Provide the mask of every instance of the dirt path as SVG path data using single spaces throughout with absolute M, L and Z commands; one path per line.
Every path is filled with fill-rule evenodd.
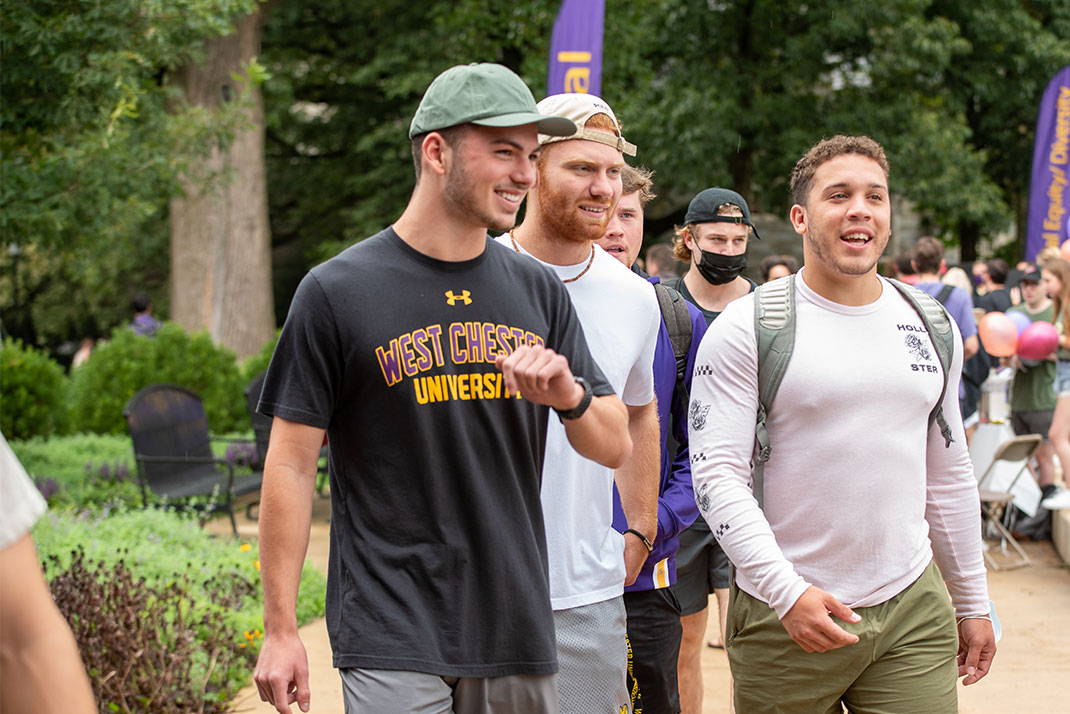
M 990 595 L 996 603 L 1004 631 L 993 671 L 984 681 L 967 688 L 959 687 L 960 714 L 1005 714 L 1012 712 L 1051 714 L 1070 710 L 1065 684 L 1070 665 L 1070 569 L 1061 562 L 1050 543 L 1027 543 L 1025 547 L 1034 564 L 1030 567 L 1011 571 L 989 572 Z M 343 714 L 340 679 L 331 664 L 330 648 L 323 619 L 303 627 L 301 632 L 309 657 L 313 714 Z M 706 692 L 703 714 L 726 714 L 728 710 L 727 676 L 728 664 L 724 651 L 707 648 L 703 655 Z M 316 498 L 309 554 L 309 561 L 327 570 L 329 501 Z M 267 714 L 275 710 L 260 702 L 255 687 L 251 685 L 237 697 L 232 712 Z M 256 536 L 256 525 L 238 517 L 241 535 Z M 216 522 L 207 527 L 222 533 L 229 532 L 229 524 Z

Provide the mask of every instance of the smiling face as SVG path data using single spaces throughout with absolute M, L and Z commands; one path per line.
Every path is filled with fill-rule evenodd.
M 842 284 L 853 279 L 876 274 L 877 263 L 889 240 L 891 215 L 887 177 L 877 161 L 859 154 L 841 154 L 820 165 L 814 173 L 806 205 L 795 204 L 791 210 L 791 220 L 797 233 L 803 236 L 805 261 L 808 275 L 825 282 Z
M 546 145 L 538 165 L 538 180 L 536 194 L 536 206 L 544 226 L 551 230 L 558 239 L 579 242 L 593 241 L 603 237 L 622 190 L 621 171 L 624 164 L 621 152 L 613 147 L 594 141 L 575 139 Z
M 632 267 L 641 249 L 643 236 L 643 212 L 638 191 L 620 197 L 605 233 L 596 243 L 627 267 Z
M 528 190 L 535 181 L 535 163 L 539 150 L 535 125 L 499 128 L 469 126 L 452 148 L 443 193 L 449 211 L 466 221 L 496 231 L 507 231 L 515 225 L 517 212 Z

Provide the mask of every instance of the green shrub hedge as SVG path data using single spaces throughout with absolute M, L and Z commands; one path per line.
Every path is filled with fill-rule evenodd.
M 64 436 L 38 437 L 29 440 L 9 442 L 12 449 L 53 509 L 67 506 L 98 507 L 123 503 L 133 506 L 141 506 L 141 496 L 129 435 L 83 434 Z
M 0 429 L 8 440 L 29 438 L 34 436 L 65 432 L 70 426 L 65 404 L 67 380 L 61 367 L 46 354 L 31 347 L 24 346 L 20 340 L 5 339 L 0 350 Z
M 273 355 L 281 331 L 281 327 L 275 334 L 274 338 L 268 341 L 261 349 L 258 353 L 251 355 L 245 359 L 241 366 L 244 383 L 247 384 L 254 377 L 261 372 L 266 370 Z
M 187 711 L 223 712 L 227 700 L 248 683 L 263 634 L 263 606 L 257 544 L 212 538 L 189 517 L 155 509 L 128 510 L 121 507 L 110 512 L 49 511 L 32 530 L 55 600 L 72 623 L 103 711 L 122 711 L 133 702 L 132 711 L 174 712 Z M 304 565 L 296 614 L 302 624 L 324 615 L 325 577 L 311 565 Z M 102 681 L 112 670 L 119 673 L 117 682 Z M 132 611 L 136 621 L 127 622 Z
M 144 337 L 124 329 L 116 330 L 109 342 L 98 347 L 89 361 L 72 372 L 70 409 L 75 430 L 102 433 L 125 433 L 126 429 L 122 413 L 127 401 L 140 389 L 155 383 L 170 383 L 190 389 L 203 399 L 210 428 L 219 433 L 246 430 L 250 428 L 243 392 L 245 381 L 233 354 L 229 350 L 215 345 L 206 333 L 189 335 L 177 324 L 165 324 L 153 338 Z

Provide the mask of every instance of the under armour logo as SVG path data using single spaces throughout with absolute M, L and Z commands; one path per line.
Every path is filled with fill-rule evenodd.
M 469 290 L 462 290 L 459 295 L 454 293 L 455 292 L 451 290 L 444 293 L 447 299 L 447 305 L 452 306 L 457 305 L 457 301 L 463 301 L 463 305 L 470 305 L 472 301 Z

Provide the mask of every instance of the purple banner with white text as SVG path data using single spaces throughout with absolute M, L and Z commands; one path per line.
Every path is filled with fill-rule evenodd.
M 550 50 L 547 95 L 566 93 L 587 93 L 600 96 L 603 35 L 604 0 L 564 0 L 553 28 Z
M 1032 260 L 1047 246 L 1059 246 L 1070 237 L 1070 64 L 1054 75 L 1043 96 L 1038 116 L 1031 182 L 1025 259 Z

